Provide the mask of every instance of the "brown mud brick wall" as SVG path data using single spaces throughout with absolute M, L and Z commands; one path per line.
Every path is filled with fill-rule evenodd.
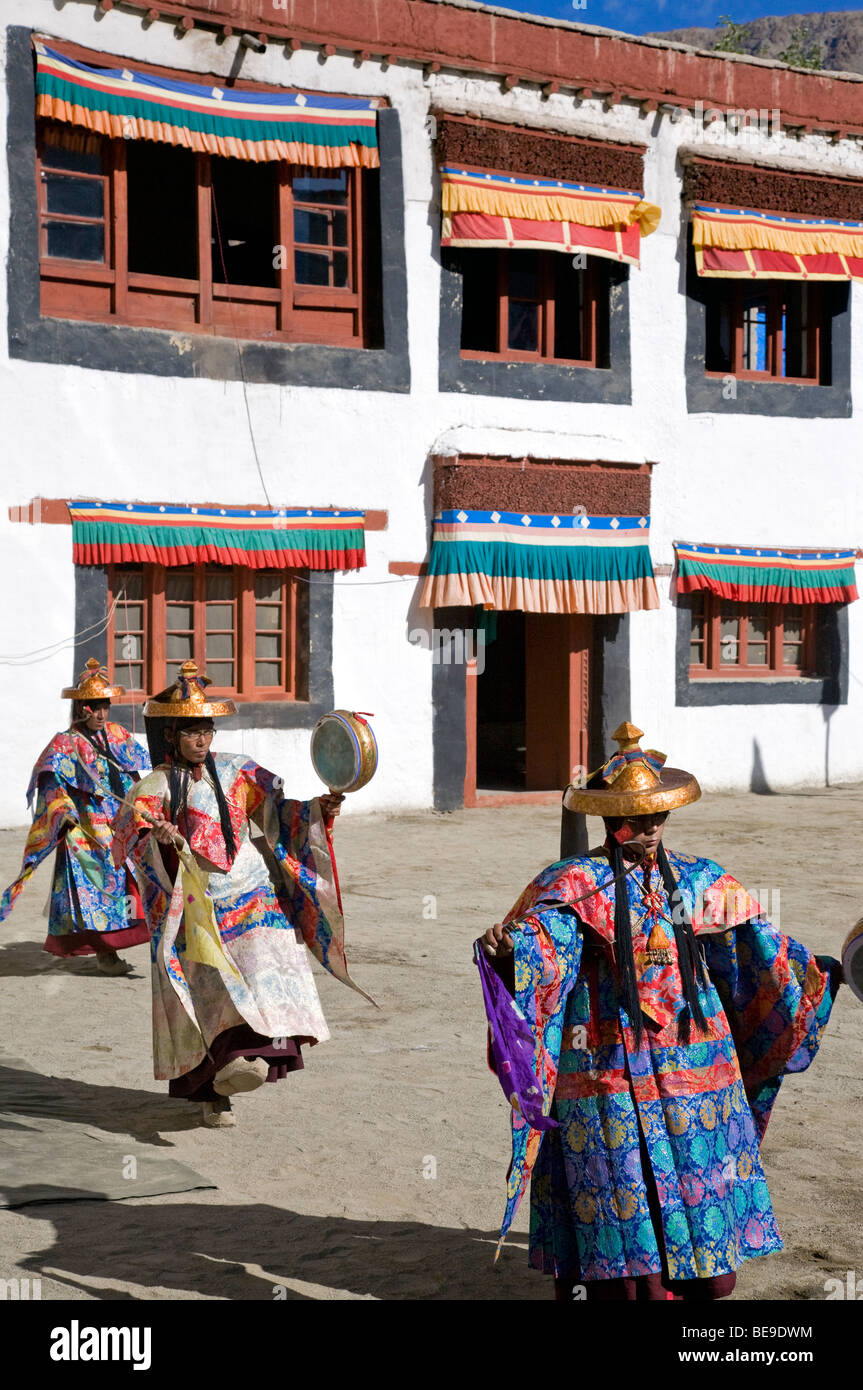
M 626 466 L 551 460 L 536 461 L 494 457 L 464 457 L 435 461 L 434 473 L 435 512 L 449 509 L 523 511 L 544 514 L 569 514 L 582 505 L 589 515 L 649 515 L 650 506 L 651 465 Z
M 709 202 L 734 207 L 743 207 L 844 220 L 863 221 L 863 181 L 837 179 L 815 175 L 777 171 L 743 164 L 707 159 L 696 159 L 686 166 L 684 180 L 685 197 L 693 201 Z
M 437 125 L 436 150 L 438 164 L 454 164 L 522 175 L 636 191 L 642 191 L 644 147 L 621 145 L 569 136 L 535 132 L 521 127 L 436 114 Z

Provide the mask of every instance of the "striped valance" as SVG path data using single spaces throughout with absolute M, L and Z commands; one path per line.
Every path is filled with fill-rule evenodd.
M 365 565 L 364 512 L 327 509 L 257 509 L 229 510 L 216 507 L 97 502 L 69 502 L 73 533 L 73 561 L 81 565 L 101 565 L 113 563 L 153 563 L 165 565 L 213 564 L 240 565 L 255 569 L 308 568 L 314 570 L 354 569 Z
M 457 247 L 544 249 L 571 253 L 581 251 L 639 265 L 641 238 L 657 228 L 661 211 L 635 192 L 447 166 L 441 169 L 443 219 L 441 245 Z
M 683 593 L 705 590 L 727 599 L 749 603 L 846 603 L 856 600 L 858 595 L 855 579 L 855 551 L 732 547 L 674 542 L 678 567 L 677 588 Z
M 249 161 L 284 161 L 320 168 L 350 166 L 377 167 L 376 102 L 309 93 L 258 92 L 162 78 L 124 68 L 91 66 L 67 57 L 42 42 L 37 42 L 37 114 L 113 137 L 156 141 Z
M 606 614 L 659 607 L 648 544 L 649 518 L 527 514 L 460 510 L 442 511 L 435 520 L 429 570 L 420 602 L 421 607 L 479 606 L 486 609 L 549 613 L 581 613 Z
M 692 210 L 692 236 L 697 272 L 700 276 L 720 278 L 826 280 L 863 280 L 863 223 L 776 213 L 695 203 Z

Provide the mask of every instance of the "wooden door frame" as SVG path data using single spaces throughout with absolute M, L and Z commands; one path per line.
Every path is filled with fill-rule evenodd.
M 465 808 L 488 808 L 517 804 L 559 804 L 564 789 L 515 791 L 477 795 L 477 662 L 475 658 L 465 663 L 465 767 L 463 802 Z M 574 726 L 575 696 L 585 702 L 588 710 L 588 724 L 590 717 L 589 706 L 592 633 L 588 625 L 582 629 L 584 640 L 582 650 L 570 650 L 569 695 L 570 723 L 568 732 L 570 764 L 588 765 L 589 751 L 589 730 L 583 733 Z M 571 633 L 576 634 L 576 624 L 589 624 L 590 619 L 582 615 L 558 615 L 569 619 Z

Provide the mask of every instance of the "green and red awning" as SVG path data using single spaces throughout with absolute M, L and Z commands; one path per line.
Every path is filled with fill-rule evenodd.
M 428 574 L 420 600 L 421 607 L 471 606 L 500 611 L 607 614 L 659 607 L 649 548 L 649 518 L 515 513 L 459 510 L 444 510 L 436 517 Z
M 690 593 L 702 590 L 740 603 L 790 603 L 795 604 L 848 603 L 858 598 L 855 576 L 855 550 L 754 548 L 675 542 L 678 593 Z
M 94 502 L 69 502 L 69 511 L 72 519 L 74 564 L 87 565 L 144 563 L 170 566 L 204 564 L 238 565 L 254 569 L 306 568 L 312 570 L 356 569 L 365 566 L 364 511 L 327 509 L 232 509 L 207 506 Z
M 378 167 L 377 100 L 349 98 L 318 93 L 255 91 L 162 78 L 128 68 L 89 65 L 68 57 L 41 41 L 35 41 L 37 114 L 110 137 L 155 141 L 248 161 L 284 161 L 317 168 Z

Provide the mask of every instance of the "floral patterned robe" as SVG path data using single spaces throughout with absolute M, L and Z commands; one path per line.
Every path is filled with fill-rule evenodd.
M 837 986 L 838 964 L 818 958 L 766 922 L 756 901 L 713 861 L 667 852 L 707 965 L 709 985 L 699 996 L 709 1028 L 705 1036 L 693 1024 L 686 1042 L 678 1025 L 685 1006 L 667 895 L 658 868 L 640 867 L 623 881 L 629 898 L 638 989 L 645 1025 L 639 1047 L 613 982 L 614 886 L 572 907 L 573 900 L 612 877 L 608 858 L 601 852 L 551 865 L 529 885 L 505 921 L 514 926 L 515 997 L 489 1009 L 496 1069 L 513 1107 L 513 1153 L 502 1242 L 531 1174 L 530 1264 L 546 1273 L 589 1281 L 661 1273 L 664 1265 L 648 1198 L 648 1182 L 655 1191 L 669 1278 L 705 1278 L 732 1272 L 745 1259 L 782 1249 L 758 1149 L 783 1075 L 806 1068 L 817 1050 Z M 515 1040 L 534 1058 L 521 1096 L 513 1086 L 520 1059 L 506 1060 L 503 1032 Z
M 179 859 L 173 849 L 159 845 L 143 815 L 131 810 L 118 822 L 116 854 L 132 855 L 151 932 L 153 996 L 154 1074 L 159 1079 L 176 1079 L 200 1065 L 217 1034 L 244 1023 L 267 1037 L 299 1037 L 321 1042 L 329 1037 L 306 951 L 307 946 L 329 971 L 350 985 L 343 948 L 343 920 L 330 838 L 317 798 L 310 802 L 285 800 L 280 779 L 243 755 L 214 754 L 216 771 L 227 802 L 238 851 L 232 863 L 227 857 L 216 797 L 206 771 L 199 781 L 190 781 L 187 808 L 177 827 L 189 845 Z M 169 816 L 168 768 L 160 766 L 136 788 L 136 808 Z M 275 888 L 266 861 L 250 837 L 250 821 L 259 828 L 278 868 L 280 881 Z M 207 930 L 202 913 L 210 914 L 210 937 Z
M 26 882 L 41 862 L 56 849 L 56 862 L 48 910 L 49 931 L 44 950 L 61 956 L 93 954 L 95 933 L 107 949 L 128 946 L 148 940 L 134 878 L 121 859 L 116 865 L 112 857 L 113 823 L 120 809 L 120 801 L 110 787 L 108 761 L 99 749 L 77 729 L 56 734 L 36 762 L 27 792 L 28 804 L 36 803 L 19 876 L 0 898 L 0 923 L 7 917 Z M 151 769 L 148 754 L 127 730 L 120 725 L 109 721 L 104 726 L 108 747 L 118 764 L 125 795 L 130 792 L 142 773 Z

